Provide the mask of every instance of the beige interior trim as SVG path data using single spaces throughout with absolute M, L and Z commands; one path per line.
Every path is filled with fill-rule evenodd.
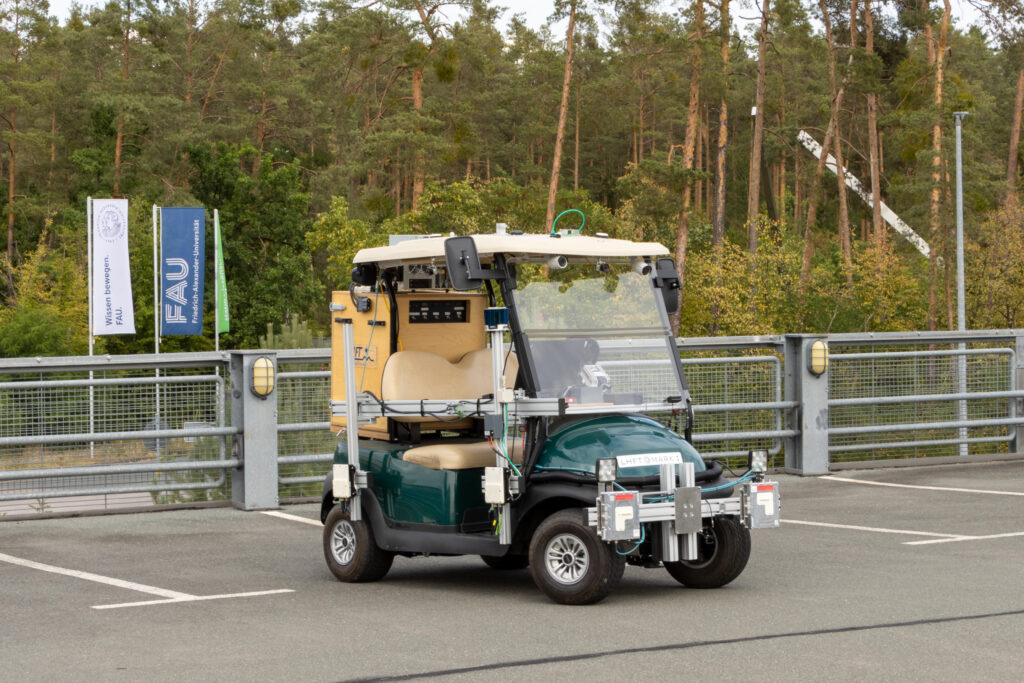
M 465 443 L 438 443 L 420 446 L 407 450 L 403 456 L 403 460 L 435 470 L 457 470 L 479 468 L 497 465 L 497 456 L 486 441 Z M 509 442 L 513 462 L 521 465 L 523 458 L 523 439 L 516 439 Z

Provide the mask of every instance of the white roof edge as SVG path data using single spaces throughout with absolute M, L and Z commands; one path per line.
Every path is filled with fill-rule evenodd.
M 496 253 L 519 255 L 582 257 L 607 258 L 643 256 L 651 257 L 669 255 L 669 250 L 661 244 L 653 242 L 635 242 L 624 240 L 580 235 L 555 237 L 549 235 L 527 234 L 518 235 L 500 234 L 472 235 L 478 253 L 483 259 Z M 353 263 L 379 263 L 383 264 L 425 260 L 444 259 L 444 243 L 448 236 L 407 240 L 391 246 L 362 249 L 354 256 Z

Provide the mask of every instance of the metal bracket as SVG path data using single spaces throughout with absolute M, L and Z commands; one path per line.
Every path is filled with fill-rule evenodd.
M 343 304 L 337 304 L 332 302 L 329 307 L 330 312 L 335 312 L 342 311 L 346 310 L 346 306 Z

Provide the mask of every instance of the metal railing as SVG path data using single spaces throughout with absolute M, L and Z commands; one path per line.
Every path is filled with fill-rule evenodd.
M 266 460 L 252 444 L 245 454 L 244 405 L 252 399 L 239 373 L 253 352 L 195 353 L 105 357 L 0 359 L 0 516 L 161 504 L 244 500 L 245 477 L 264 467 L 272 490 L 263 500 L 317 496 L 338 437 L 329 431 L 329 349 L 266 351 L 276 361 L 277 379 L 266 446 L 272 451 Z M 694 441 L 705 456 L 739 466 L 749 448 L 768 448 L 774 466 L 809 473 L 859 466 L 1010 455 L 1019 451 L 1024 431 L 1024 331 L 1004 330 L 967 333 L 902 333 L 830 336 L 831 366 L 821 378 L 809 374 L 803 354 L 810 336 L 679 339 L 695 413 Z M 629 373 L 629 383 L 662 388 L 667 363 L 611 361 L 606 368 L 610 376 Z M 655 416 L 681 431 L 682 414 Z

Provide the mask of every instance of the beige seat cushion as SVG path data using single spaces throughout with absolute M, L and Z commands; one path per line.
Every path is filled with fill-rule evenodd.
M 497 456 L 486 441 L 479 442 L 445 443 L 437 443 L 415 447 L 406 451 L 403 456 L 403 460 L 435 470 L 459 470 L 495 466 Z M 523 439 L 509 440 L 512 459 L 514 463 L 521 464 L 523 456 Z

